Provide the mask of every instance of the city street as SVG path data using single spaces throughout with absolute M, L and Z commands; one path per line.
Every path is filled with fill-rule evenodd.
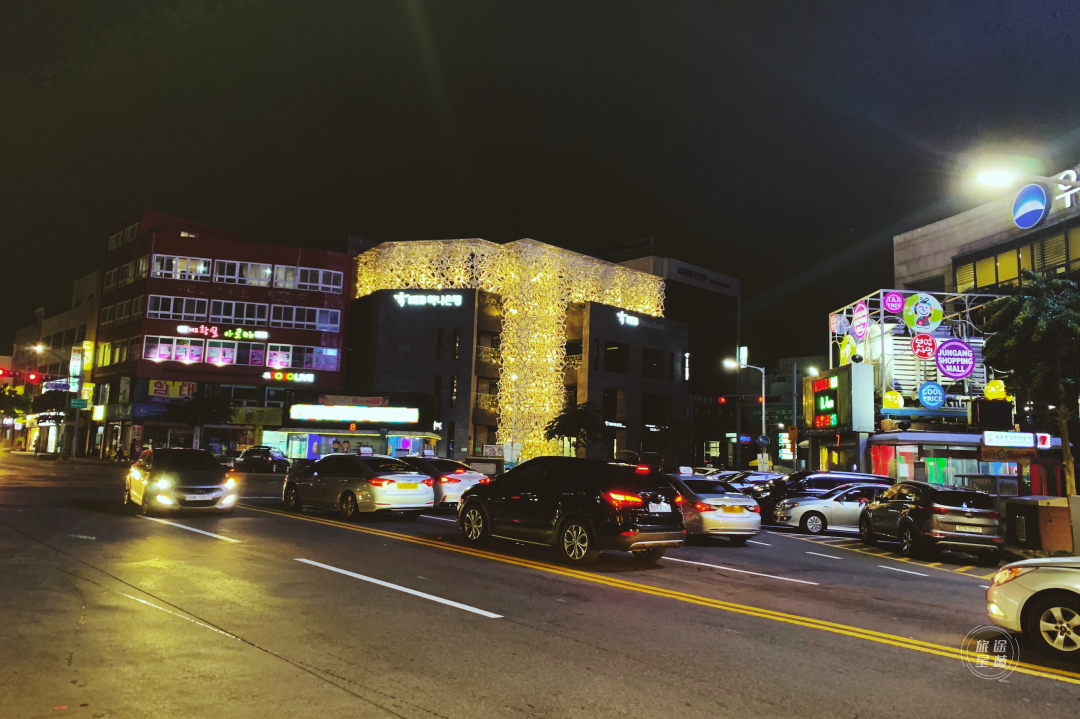
M 1080 667 L 1049 662 L 1028 649 L 1017 672 L 1000 683 L 975 677 L 959 660 L 963 635 L 986 622 L 983 595 L 991 570 L 954 561 L 907 563 L 885 548 L 871 551 L 842 537 L 814 539 L 767 531 L 745 547 L 699 542 L 670 553 L 656 565 L 643 565 L 627 555 L 606 554 L 587 571 L 558 564 L 544 548 L 493 542 L 480 550 L 464 546 L 451 514 L 432 514 L 411 522 L 394 517 L 368 517 L 346 524 L 330 512 L 285 513 L 274 496 L 281 477 L 248 476 L 242 505 L 232 517 L 172 516 L 149 519 L 127 513 L 120 507 L 123 467 L 37 461 L 31 456 L 4 455 L 0 462 L 0 534 L 2 570 L 0 649 L 9 682 L 0 700 L 0 716 L 370 717 L 851 716 L 896 715 L 1005 717 L 1036 709 L 1042 717 L 1074 717 L 1080 705 Z

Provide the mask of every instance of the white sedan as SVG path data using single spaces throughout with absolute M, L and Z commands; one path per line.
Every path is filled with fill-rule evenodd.
M 795 497 L 783 500 L 776 505 L 774 519 L 778 525 L 796 527 L 809 534 L 821 534 L 827 529 L 835 529 L 855 532 L 858 528 L 859 519 L 862 508 L 890 486 L 885 484 L 861 483 L 847 483 L 839 486 L 819 496 Z
M 1044 655 L 1058 659 L 1080 662 L 1080 557 L 1061 557 L 1025 560 L 1007 565 L 996 573 L 986 594 L 988 612 L 992 623 L 1014 632 L 1022 632 Z
M 491 479 L 486 475 L 463 463 L 455 460 L 431 457 L 405 456 L 398 458 L 412 467 L 418 472 L 425 474 L 433 480 L 434 500 L 434 508 L 456 509 L 461 493 L 477 484 L 489 483 Z

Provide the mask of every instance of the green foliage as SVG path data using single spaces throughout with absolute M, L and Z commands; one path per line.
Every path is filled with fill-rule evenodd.
M 31 411 L 36 414 L 48 412 L 66 412 L 68 405 L 68 393 L 60 391 L 50 391 L 34 396 L 31 402 Z
M 18 393 L 13 387 L 8 386 L 0 387 L 0 415 L 4 416 L 13 417 L 18 413 L 27 413 L 31 405 L 30 397 L 26 395 Z
M 604 420 L 596 405 L 590 402 L 568 406 L 554 419 L 545 427 L 545 439 L 549 441 L 558 438 L 567 438 L 574 441 L 575 449 L 586 448 L 601 439 L 604 424 Z
M 182 424 L 192 427 L 208 424 L 220 424 L 228 422 L 233 416 L 234 409 L 228 396 L 208 392 L 201 388 L 194 394 L 182 403 L 170 404 L 164 417 L 164 421 Z

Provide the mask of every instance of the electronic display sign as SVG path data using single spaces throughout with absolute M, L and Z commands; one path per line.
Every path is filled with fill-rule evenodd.
M 828 371 L 821 376 L 803 378 L 803 431 L 810 436 L 832 435 L 849 432 L 874 432 L 874 402 L 873 367 L 865 364 L 847 364 Z
M 813 399 L 813 411 L 812 415 L 813 427 L 817 429 L 832 428 L 838 426 L 839 408 L 838 396 L 839 376 L 831 376 L 812 381 Z

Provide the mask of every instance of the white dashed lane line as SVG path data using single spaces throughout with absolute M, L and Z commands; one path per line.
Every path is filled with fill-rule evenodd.
M 747 540 L 748 543 L 764 546 L 773 546 L 770 544 L 754 540 Z
M 707 567 L 727 571 L 774 579 L 778 580 L 817 586 L 820 584 L 815 582 L 784 577 L 745 570 L 738 569 L 726 566 L 709 564 L 670 557 L 664 557 L 662 561 L 673 561 Z
M 240 540 L 208 532 L 184 525 L 157 518 L 140 515 L 140 518 L 180 528 L 214 538 L 233 543 L 240 543 Z
M 442 521 L 452 522 L 456 523 L 456 519 L 426 515 L 422 515 L 420 516 L 426 519 L 430 519 Z
M 806 554 L 838 560 L 842 560 L 842 558 L 836 556 L 818 553 L 817 552 L 807 551 Z
M 923 573 L 902 569 L 897 568 L 884 565 L 876 565 L 882 568 L 887 569 L 893 571 L 905 573 L 925 577 L 929 577 L 930 575 Z

